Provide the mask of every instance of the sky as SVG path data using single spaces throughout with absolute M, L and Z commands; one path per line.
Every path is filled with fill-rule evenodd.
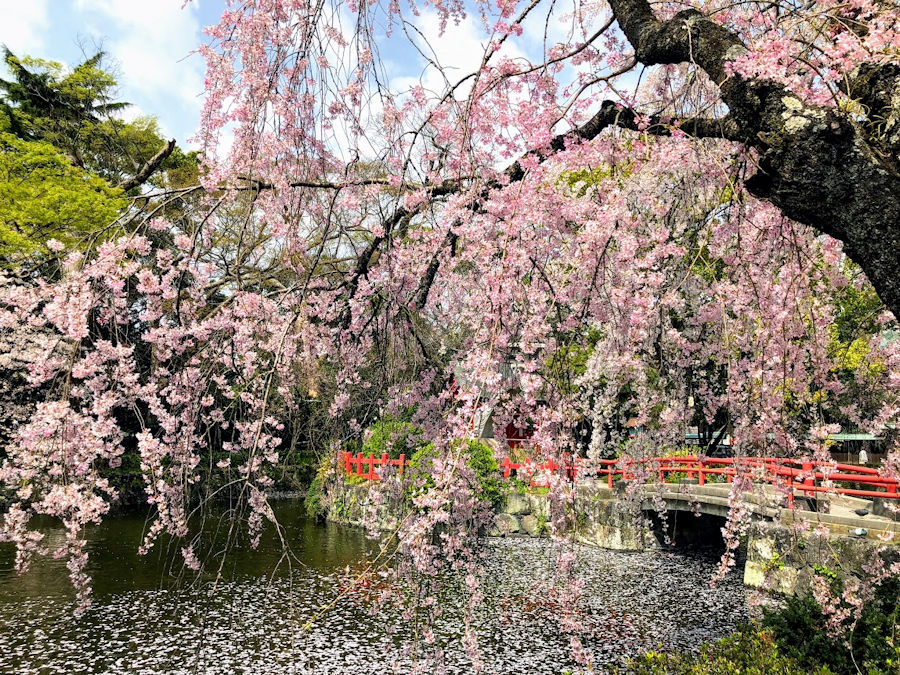
M 0 41 L 18 55 L 30 55 L 74 65 L 102 48 L 108 55 L 107 67 L 119 81 L 119 99 L 133 104 L 125 117 L 150 114 L 158 119 L 164 135 L 176 138 L 182 147 L 192 147 L 189 139 L 197 129 L 203 94 L 204 66 L 203 59 L 192 51 L 204 40 L 203 27 L 218 22 L 225 0 L 190 0 L 183 9 L 184 0 L 0 0 Z M 428 41 L 438 62 L 450 68 L 450 74 L 465 74 L 479 65 L 486 40 L 476 21 L 470 20 L 456 27 L 451 21 L 446 33 L 440 35 L 438 16 L 433 10 L 424 9 L 415 20 L 420 35 Z M 393 88 L 402 90 L 418 82 L 433 90 L 442 89 L 443 81 L 403 40 L 384 45 L 381 55 Z M 506 55 L 539 58 L 543 45 L 543 20 L 537 17 L 525 25 L 525 38 L 517 45 L 507 42 Z M 561 21 L 554 26 L 557 32 L 563 30 Z
M 119 83 L 119 99 L 134 104 L 126 115 L 152 114 L 157 117 L 165 136 L 175 137 L 183 147 L 197 128 L 203 91 L 204 64 L 202 58 L 192 52 L 203 39 L 202 28 L 217 21 L 223 6 L 222 0 L 194 0 L 183 9 L 181 0 L 0 0 L 0 41 L 18 55 L 30 55 L 74 65 L 101 49 L 109 54 L 109 64 Z

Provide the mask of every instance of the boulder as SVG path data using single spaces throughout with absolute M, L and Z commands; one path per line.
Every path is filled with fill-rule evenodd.
M 541 536 L 543 528 L 537 517 L 533 515 L 527 515 L 522 517 L 521 522 L 521 529 L 530 536 L 534 537 Z
M 527 494 L 512 493 L 507 496 L 503 511 L 504 513 L 512 515 L 521 515 L 531 513 L 531 502 Z
M 513 515 L 506 513 L 500 513 L 495 517 L 494 526 L 490 533 L 490 536 L 505 536 L 503 535 L 518 533 L 520 530 L 518 519 Z

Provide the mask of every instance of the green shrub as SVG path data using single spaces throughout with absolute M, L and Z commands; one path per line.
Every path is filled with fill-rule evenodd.
M 467 464 L 474 472 L 478 481 L 477 492 L 479 498 L 498 507 L 503 501 L 507 488 L 501 475 L 492 447 L 485 442 L 474 439 L 466 440 Z M 430 474 L 432 460 L 435 456 L 434 445 L 430 443 L 419 448 L 412 456 L 410 462 L 411 473 L 415 476 L 408 489 L 408 495 L 412 497 L 434 485 L 433 479 Z
M 780 653 L 777 645 L 771 635 L 748 627 L 711 644 L 702 645 L 699 655 L 676 652 L 648 652 L 630 663 L 626 671 L 633 675 L 804 675 L 811 673 L 826 675 L 831 672 L 824 668 L 808 669 Z
M 427 443 L 416 450 L 410 458 L 409 463 L 410 467 L 415 469 L 422 468 L 426 468 L 430 469 L 430 460 L 436 456 L 433 443 Z
M 322 497 L 324 492 L 324 488 L 321 480 L 317 476 L 311 483 L 307 490 L 304 500 L 304 505 L 307 515 L 313 518 L 321 515 L 323 511 Z
M 523 495 L 530 491 L 530 486 L 524 481 L 519 478 L 514 474 L 511 474 L 509 478 L 506 481 L 506 488 L 508 492 Z
M 411 457 L 407 469 L 407 475 L 406 492 L 407 498 L 411 501 L 413 497 L 423 493 L 435 485 L 431 474 L 432 462 L 436 455 L 433 443 L 429 443 L 419 448 Z
M 492 447 L 483 441 L 475 440 L 467 440 L 468 453 L 467 464 L 475 471 L 479 484 L 479 497 L 495 506 L 499 506 L 503 501 L 505 494 L 505 487 Z
M 845 635 L 837 635 L 830 629 L 819 605 L 811 595 L 787 599 L 781 608 L 764 610 L 760 630 L 748 627 L 715 643 L 703 646 L 699 655 L 677 653 L 649 652 L 630 664 L 627 672 L 636 675 L 728 675 L 741 673 L 751 675 L 799 675 L 809 673 L 820 675 L 886 675 L 900 673 L 900 662 L 897 649 L 893 645 L 896 628 L 900 579 L 892 578 L 878 587 L 873 600 L 866 605 L 853 631 Z
M 378 457 L 386 453 L 392 459 L 397 459 L 402 453 L 409 457 L 426 444 L 422 436 L 423 431 L 409 422 L 387 416 L 382 418 L 371 427 L 368 437 L 363 443 L 361 451 L 367 456 L 371 453 Z
M 326 452 L 321 458 L 314 478 L 310 484 L 307 490 L 304 501 L 304 506 L 307 513 L 310 517 L 315 518 L 324 515 L 325 507 L 323 500 L 326 484 L 330 476 L 334 469 L 334 458 L 331 454 Z
M 900 580 L 893 578 L 880 585 L 876 590 L 874 599 L 863 608 L 859 621 L 849 635 L 835 635 L 829 627 L 819 605 L 811 595 L 795 598 L 788 598 L 781 609 L 764 611 L 762 625 L 771 632 L 781 652 L 793 659 L 800 665 L 811 669 L 823 665 L 838 675 L 864 673 L 871 675 L 900 672 L 897 648 L 893 645 L 897 624 L 900 593 Z

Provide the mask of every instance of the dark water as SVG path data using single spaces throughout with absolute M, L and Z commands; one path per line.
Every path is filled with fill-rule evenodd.
M 118 516 L 91 535 L 90 551 L 95 593 L 93 607 L 81 618 L 73 617 L 73 597 L 62 561 L 39 560 L 25 576 L 14 575 L 11 547 L 0 545 L 0 673 L 312 673 L 316 674 L 410 672 L 411 664 L 403 652 L 412 632 L 395 610 L 383 610 L 374 615 L 367 593 L 343 595 L 329 611 L 322 611 L 347 585 L 347 571 L 362 569 L 376 545 L 351 528 L 317 525 L 303 517 L 300 503 L 283 501 L 275 509 L 296 559 L 289 565 L 275 536 L 264 537 L 258 552 L 239 548 L 228 553 L 221 577 L 213 590 L 211 573 L 197 580 L 159 551 L 142 558 L 136 554 L 144 524 L 143 518 Z M 621 553 L 578 547 L 578 575 L 584 580 L 588 603 L 580 615 L 585 646 L 594 653 L 598 672 L 605 672 L 641 650 L 659 647 L 690 649 L 725 634 L 747 618 L 747 595 L 736 575 L 711 590 L 708 581 L 717 561 L 714 553 Z M 560 673 L 572 667 L 568 638 L 562 634 L 553 613 L 560 609 L 545 591 L 535 589 L 535 580 L 550 579 L 555 561 L 547 540 L 496 539 L 487 541 L 486 598 L 478 614 L 478 632 L 486 668 L 490 673 Z M 466 673 L 472 670 L 458 639 L 461 632 L 457 596 L 449 593 L 445 615 L 437 623 L 438 641 L 446 643 L 445 660 L 449 673 Z

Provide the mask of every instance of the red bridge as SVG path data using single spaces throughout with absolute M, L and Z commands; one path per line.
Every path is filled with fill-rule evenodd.
M 559 464 L 552 459 L 539 464 L 529 459 L 515 463 L 507 456 L 500 466 L 506 479 L 515 474 L 530 481 L 532 485 L 549 485 L 549 475 L 558 473 L 570 481 L 584 478 L 605 480 L 610 488 L 617 481 L 625 480 L 652 483 L 677 482 L 684 478 L 701 486 L 711 483 L 731 483 L 736 476 L 748 477 L 754 484 L 770 485 L 785 491 L 790 509 L 796 492 L 810 498 L 822 493 L 869 499 L 877 498 L 900 499 L 900 483 L 896 479 L 883 476 L 877 468 L 837 463 L 818 464 L 809 459 L 798 459 L 766 457 L 718 458 L 695 456 L 678 456 L 637 459 L 589 460 L 564 456 Z M 401 476 L 410 462 L 404 455 L 392 460 L 387 454 L 377 457 L 371 454 L 340 452 L 340 460 L 347 476 L 355 476 L 369 480 L 380 480 L 385 467 L 394 467 Z

